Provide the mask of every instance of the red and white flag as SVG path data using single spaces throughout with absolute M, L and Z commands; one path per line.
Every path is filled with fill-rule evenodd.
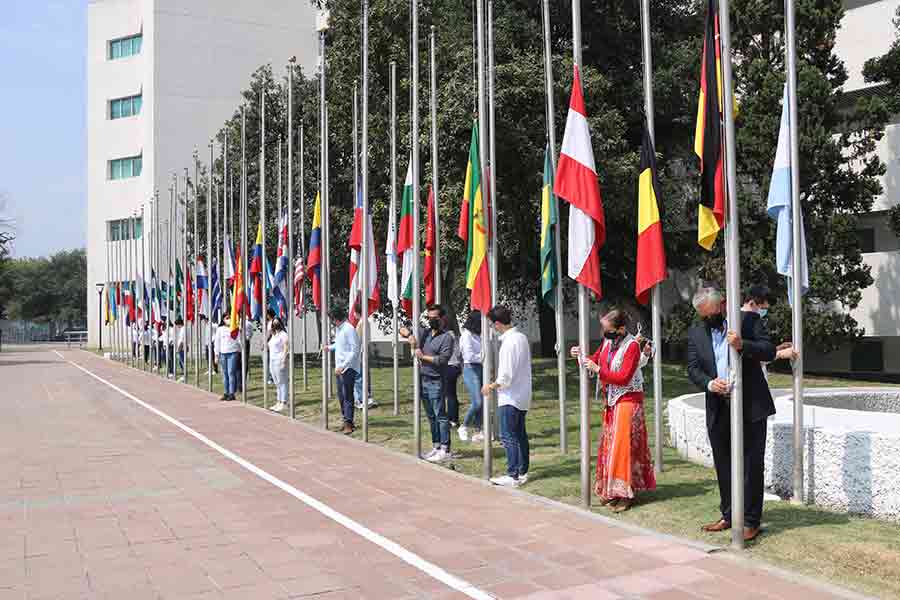
M 602 296 L 599 250 L 605 243 L 605 219 L 579 73 L 577 64 L 574 69 L 574 79 L 565 131 L 555 180 L 554 193 L 568 202 L 570 206 L 568 241 L 568 276 L 591 290 L 598 297 Z
M 353 223 L 348 243 L 350 251 L 350 258 L 349 273 L 350 277 L 349 314 L 349 322 L 355 327 L 362 311 L 361 305 L 362 277 L 362 252 L 363 222 L 362 187 L 360 183 L 358 190 Z M 380 309 L 380 290 L 378 282 L 377 252 L 375 247 L 371 213 L 365 223 L 368 251 L 368 286 L 369 296 L 367 304 L 367 317 Z

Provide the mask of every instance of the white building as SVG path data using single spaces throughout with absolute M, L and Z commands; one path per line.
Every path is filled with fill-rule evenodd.
M 870 267 L 874 283 L 863 291 L 861 303 L 851 314 L 865 331 L 865 338 L 827 355 L 818 355 L 810 348 L 806 367 L 810 370 L 825 372 L 846 372 L 882 374 L 900 374 L 900 242 L 888 226 L 887 211 L 900 202 L 900 115 L 895 115 L 876 151 L 888 169 L 881 180 L 885 192 L 875 200 L 872 212 L 860 219 L 860 236 L 865 261 Z M 900 0 L 845 0 L 846 13 L 836 39 L 836 53 L 843 60 L 849 76 L 843 90 L 852 96 L 885 93 L 883 85 L 865 83 L 862 74 L 863 64 L 870 58 L 882 56 L 896 39 L 895 19 Z
M 293 55 L 307 73 L 315 69 L 317 48 L 316 13 L 309 0 L 90 0 L 88 7 L 87 126 L 88 209 L 87 214 L 87 284 L 89 339 L 92 346 L 98 342 L 100 304 L 95 284 L 107 282 L 107 225 L 125 219 L 137 213 L 158 188 L 163 202 L 173 173 L 192 165 L 193 150 L 205 151 L 209 140 L 242 101 L 240 94 L 257 68 L 269 62 L 278 74 Z

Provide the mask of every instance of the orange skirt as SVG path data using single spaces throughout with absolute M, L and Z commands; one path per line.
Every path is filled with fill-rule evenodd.
M 657 489 L 648 443 L 648 438 L 643 408 L 643 393 L 629 393 L 619 399 L 614 407 L 606 407 L 604 415 L 604 425 L 598 455 L 595 484 L 595 492 L 602 500 L 610 500 L 620 498 L 634 498 L 636 492 Z

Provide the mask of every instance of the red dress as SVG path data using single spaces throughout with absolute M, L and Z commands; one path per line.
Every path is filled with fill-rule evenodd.
M 648 443 L 648 438 L 643 408 L 644 392 L 629 392 L 619 398 L 613 407 L 608 407 L 604 396 L 604 426 L 599 446 L 595 483 L 595 493 L 603 500 L 622 498 L 633 499 L 637 491 L 657 489 Z M 625 386 L 630 382 L 639 366 L 641 355 L 639 344 L 630 344 L 626 351 L 619 369 L 612 371 L 611 343 L 604 343 L 590 359 L 600 367 L 599 377 L 605 388 L 607 384 Z

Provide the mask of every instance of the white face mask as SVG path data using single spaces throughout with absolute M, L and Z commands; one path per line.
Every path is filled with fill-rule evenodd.
M 759 308 L 757 312 L 761 318 L 765 318 L 767 316 L 768 312 L 768 308 Z

